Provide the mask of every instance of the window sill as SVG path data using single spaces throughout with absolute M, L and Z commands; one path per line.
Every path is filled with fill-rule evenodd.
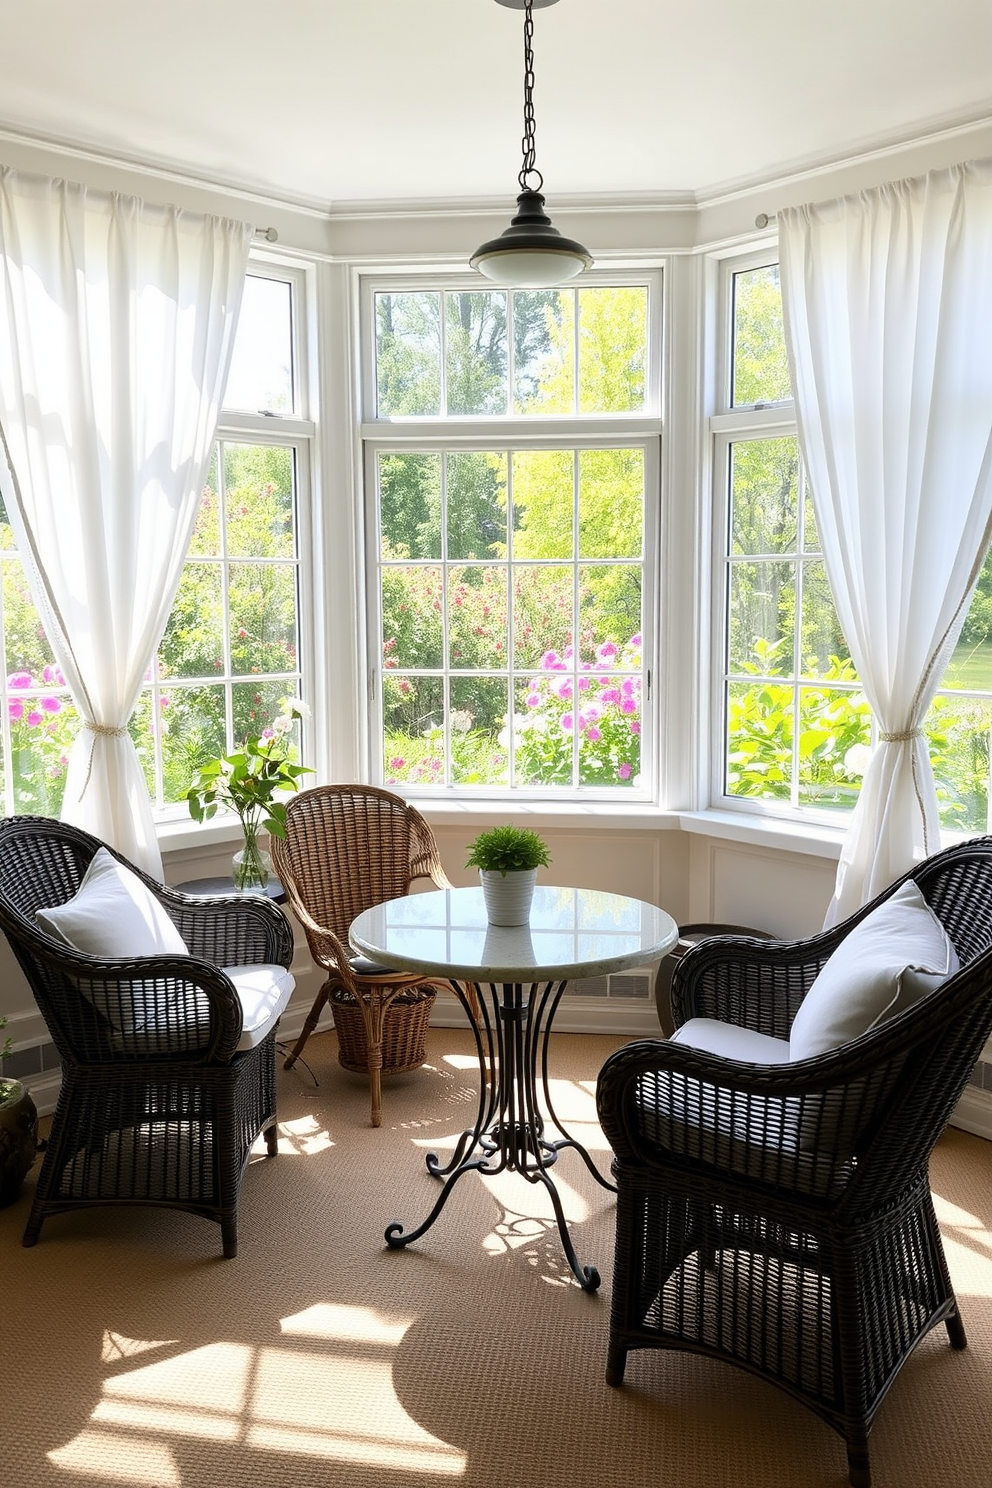
M 821 824 L 808 823 L 719 810 L 684 812 L 678 815 L 678 825 L 686 832 L 748 843 L 754 845 L 838 861 L 847 828 L 836 828 Z
M 621 830 L 678 830 L 680 825 L 679 813 L 663 809 L 647 802 L 552 802 L 536 800 L 446 800 L 421 798 L 412 802 L 432 826 L 461 825 L 484 828 L 499 820 L 526 818 L 529 826 L 546 829 L 587 827 L 596 822 Z

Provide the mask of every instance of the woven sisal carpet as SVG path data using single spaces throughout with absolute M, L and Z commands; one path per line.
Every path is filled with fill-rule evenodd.
M 443 1488 L 822 1488 L 847 1482 L 843 1443 L 827 1426 L 773 1388 L 733 1369 L 683 1354 L 633 1353 L 621 1392 L 604 1385 L 613 1231 L 612 1196 L 595 1184 L 575 1154 L 562 1155 L 556 1170 L 580 1260 L 600 1267 L 603 1290 L 590 1298 L 571 1279 L 544 1194 L 516 1178 L 463 1177 L 431 1232 L 408 1251 L 388 1252 L 381 1236 L 393 1217 L 412 1228 L 426 1216 L 438 1187 L 423 1169 L 426 1150 L 447 1151 L 474 1111 L 477 1071 L 466 1031 L 432 1029 L 426 1068 L 385 1082 L 383 1127 L 369 1128 L 367 1085 L 337 1067 L 334 1034 L 314 1037 L 305 1051 L 320 1087 L 301 1068 L 280 1074 L 280 1157 L 252 1162 L 241 1192 L 239 1257 L 223 1262 L 217 1226 L 175 1212 L 94 1210 L 48 1220 L 36 1249 L 20 1247 L 33 1172 L 17 1205 L 0 1212 L 0 1307 L 3 1367 L 0 1481 L 10 1488 Z M 875 1488 L 990 1488 L 992 1466 L 992 1144 L 950 1129 L 934 1154 L 933 1185 L 971 1348 L 954 1355 L 941 1327 L 927 1338 L 898 1378 L 871 1434 Z M 558 1114 L 608 1170 L 608 1156 L 593 1116 L 597 1068 L 620 1040 L 561 1034 L 552 1046 Z

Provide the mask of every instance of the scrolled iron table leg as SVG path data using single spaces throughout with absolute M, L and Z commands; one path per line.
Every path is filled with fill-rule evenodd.
M 505 1170 L 520 1172 L 530 1183 L 540 1182 L 550 1194 L 560 1238 L 568 1263 L 580 1286 L 590 1294 L 598 1289 L 601 1279 L 597 1268 L 579 1264 L 558 1190 L 548 1171 L 564 1147 L 576 1150 L 598 1182 L 608 1189 L 614 1188 L 599 1173 L 585 1148 L 568 1134 L 555 1113 L 550 1099 L 547 1050 L 553 1016 L 568 982 L 548 982 L 538 996 L 539 984 L 507 983 L 471 984 L 483 1014 L 486 1045 L 461 985 L 456 988 L 474 1029 L 481 1076 L 478 1116 L 474 1128 L 462 1133 L 449 1164 L 442 1166 L 436 1153 L 428 1153 L 426 1163 L 430 1175 L 445 1179 L 441 1193 L 425 1221 L 408 1233 L 401 1221 L 391 1221 L 384 1235 L 389 1248 L 401 1248 L 423 1236 L 438 1218 L 457 1180 L 468 1170 L 491 1176 Z M 544 1139 L 545 1122 L 539 1099 L 537 1068 L 541 1064 L 541 1087 L 548 1116 L 563 1137 L 555 1142 Z M 492 1020 L 481 991 L 486 984 L 493 1006 Z M 472 1157 L 478 1147 L 483 1156 Z

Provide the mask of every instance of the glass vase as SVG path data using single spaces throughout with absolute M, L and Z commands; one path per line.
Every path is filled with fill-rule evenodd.
M 244 841 L 242 848 L 232 856 L 232 872 L 235 888 L 240 893 L 266 894 L 272 868 L 270 855 L 261 849 L 258 842 L 258 828 L 243 824 Z

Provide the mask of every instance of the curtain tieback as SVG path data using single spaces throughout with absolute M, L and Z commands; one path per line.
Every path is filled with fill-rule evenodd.
M 128 729 L 124 726 L 114 726 L 95 722 L 84 718 L 80 721 L 82 728 L 95 736 L 116 737 L 122 737 L 128 734 Z M 96 740 L 94 736 L 91 745 L 85 778 L 78 798 L 81 802 L 90 782 Z
M 878 735 L 879 742 L 908 742 L 923 735 L 924 731 L 922 727 L 909 730 L 897 732 L 888 732 L 880 731 Z
M 95 735 L 115 737 L 122 737 L 129 731 L 123 726 L 112 726 L 83 719 L 81 723 L 83 728 Z

